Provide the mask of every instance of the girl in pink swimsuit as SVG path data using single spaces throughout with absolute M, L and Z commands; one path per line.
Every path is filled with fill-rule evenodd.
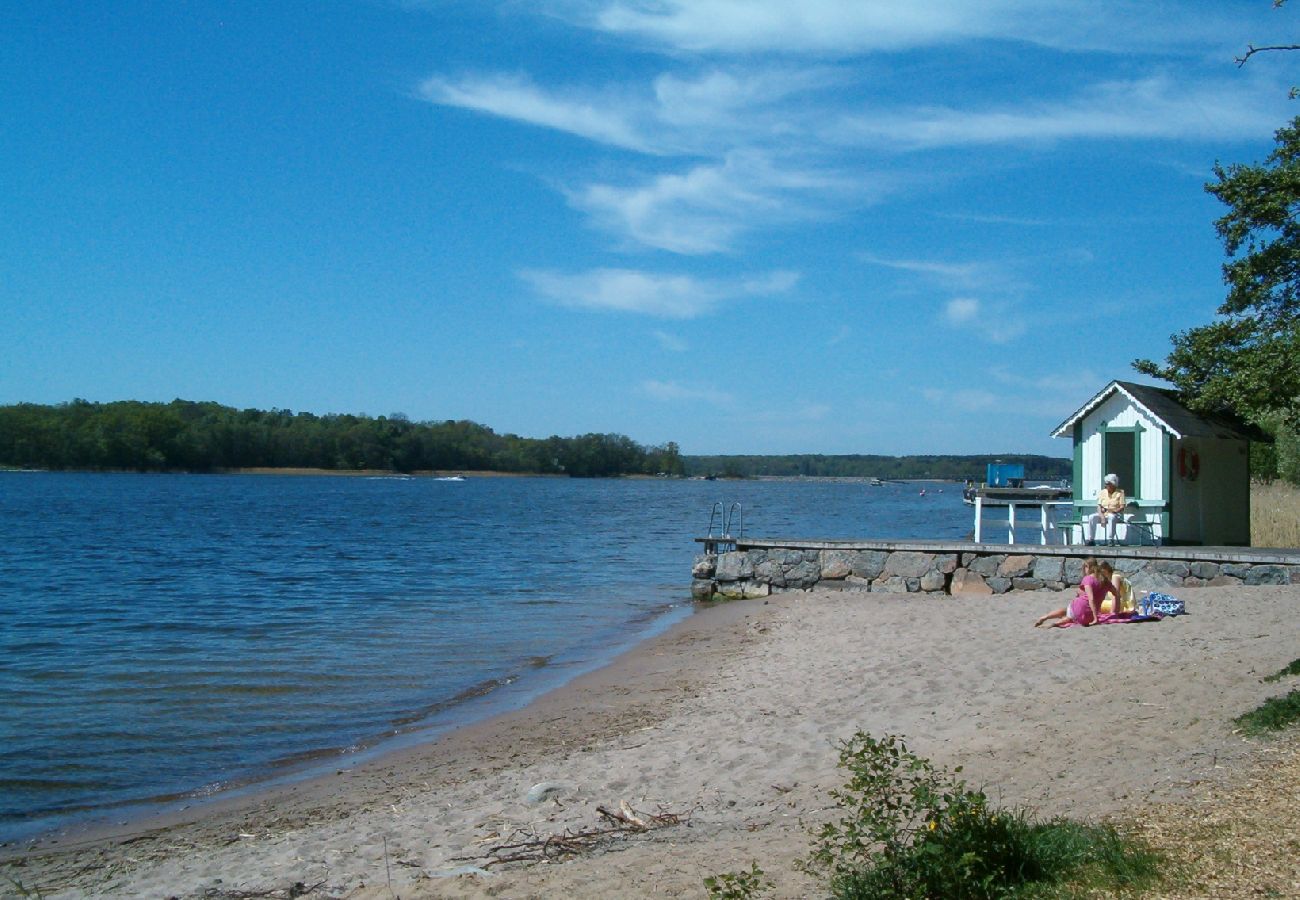
M 1057 627 L 1075 623 L 1086 626 L 1095 624 L 1099 616 L 1103 599 L 1108 592 L 1113 597 L 1112 608 L 1117 608 L 1119 594 L 1111 580 L 1113 573 L 1112 565 L 1106 562 L 1099 563 L 1093 559 L 1086 559 L 1083 565 L 1083 577 L 1080 583 L 1078 593 L 1068 606 L 1045 614 L 1035 622 L 1035 627 L 1039 627 L 1049 619 L 1058 619 L 1051 627 Z

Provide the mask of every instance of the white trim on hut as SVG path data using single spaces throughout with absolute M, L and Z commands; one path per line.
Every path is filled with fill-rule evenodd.
M 1076 508 L 1087 515 L 1106 473 L 1119 473 L 1122 486 L 1136 508 L 1128 511 L 1138 519 L 1150 522 L 1152 534 L 1167 543 L 1210 545 L 1249 545 L 1249 435 L 1247 426 L 1228 417 L 1203 416 L 1179 404 L 1175 391 L 1128 382 L 1113 381 L 1052 431 L 1052 436 L 1072 438 L 1074 449 L 1073 485 Z

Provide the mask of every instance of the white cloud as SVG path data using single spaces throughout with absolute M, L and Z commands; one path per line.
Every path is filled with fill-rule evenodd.
M 954 289 L 968 289 L 1009 284 L 1010 278 L 1000 265 L 987 262 L 962 262 L 910 259 L 892 259 L 869 254 L 859 254 L 862 260 L 870 264 L 920 275 L 932 282 Z
M 910 0 L 905 4 L 887 0 L 802 0 L 796 4 L 783 0 L 657 0 L 653 2 L 620 1 L 607 5 L 596 18 L 596 26 L 614 33 L 630 33 L 681 49 L 751 52 L 763 50 L 853 52 L 878 49 L 899 49 L 972 37 L 986 37 L 1011 28 L 1008 18 L 1028 5 L 1025 0 L 987 0 L 979 5 L 957 0 Z M 1036 4 L 1042 15 L 1063 4 L 1046 0 Z
M 689 348 L 689 344 L 684 340 L 678 336 L 661 330 L 654 330 L 652 335 L 660 344 L 664 349 L 671 352 L 680 353 L 686 352 Z
M 1138 48 L 1167 53 L 1191 41 L 1223 40 L 1224 24 L 1235 20 L 1198 8 L 1194 13 L 1161 9 L 1159 4 L 1135 3 L 1122 0 L 956 0 L 822 0 L 617 0 L 599 4 L 586 24 L 614 34 L 629 34 L 677 50 L 749 53 L 765 51 L 845 54 L 902 50 L 976 40 L 1025 42 L 1071 50 Z
M 965 297 L 950 299 L 945 307 L 945 317 L 948 323 L 955 326 L 959 326 L 978 321 L 980 310 L 980 303 L 978 299 Z
M 831 197 L 860 191 L 845 180 L 823 173 L 781 167 L 759 153 L 734 153 L 720 163 L 700 164 L 681 174 L 658 175 L 641 184 L 629 186 L 593 184 L 569 194 L 570 204 L 590 215 L 596 224 L 642 245 L 686 255 L 717 253 L 731 249 L 740 235 L 750 229 L 814 216 L 810 201 L 814 196 Z
M 735 403 L 734 397 L 728 393 L 711 388 L 686 386 L 679 383 L 654 380 L 646 380 L 640 384 L 640 391 L 653 399 L 666 402 L 681 402 L 704 403 L 725 408 Z
M 993 392 L 976 388 L 959 389 L 955 390 L 930 388 L 921 390 L 923 397 L 934 405 L 965 412 L 974 412 L 1000 408 L 1003 404 L 1003 399 Z
M 731 280 L 701 279 L 686 275 L 666 275 L 627 269 L 598 269 L 578 274 L 566 274 L 541 270 L 527 270 L 519 274 L 541 294 L 562 305 L 575 308 L 627 312 L 674 319 L 690 319 L 709 314 L 725 302 L 784 293 L 793 288 L 799 279 L 797 273 L 777 271 L 763 275 Z
M 920 107 L 845 115 L 826 132 L 828 140 L 897 150 L 1079 139 L 1234 139 L 1246 135 L 1267 134 L 1276 122 L 1275 97 L 1248 80 L 1229 86 L 1193 83 L 1189 80 L 1155 76 L 1139 80 L 1107 82 L 1089 86 L 1073 97 L 1054 97 L 984 110 L 947 107 Z
M 499 74 L 466 78 L 456 82 L 437 77 L 426 80 L 419 88 L 420 96 L 437 105 L 452 106 L 566 132 L 600 143 L 646 152 L 654 152 L 651 144 L 641 136 L 635 119 L 640 118 L 625 99 L 574 94 L 564 96 L 541 89 L 525 76 Z

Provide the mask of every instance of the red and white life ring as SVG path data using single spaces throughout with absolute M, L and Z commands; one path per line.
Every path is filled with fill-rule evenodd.
M 1178 469 L 1180 478 L 1189 481 L 1195 481 L 1199 475 L 1200 461 L 1198 452 L 1194 449 L 1184 446 L 1179 448 L 1178 459 Z

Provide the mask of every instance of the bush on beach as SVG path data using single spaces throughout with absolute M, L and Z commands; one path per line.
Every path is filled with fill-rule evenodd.
M 829 874 L 832 895 L 843 899 L 931 897 L 960 898 L 1039 897 L 1044 889 L 1067 882 L 1079 882 L 1114 891 L 1157 881 L 1158 855 L 1142 846 L 1126 843 L 1112 827 L 1088 825 L 1061 819 L 1035 821 L 1022 811 L 994 809 L 983 792 L 970 789 L 951 773 L 912 753 L 896 735 L 878 739 L 861 732 L 841 744 L 840 765 L 851 773 L 845 788 L 831 792 L 846 815 L 822 827 L 809 866 Z
M 888 898 L 952 898 L 956 900 L 1061 896 L 1063 890 L 1128 891 L 1158 883 L 1162 856 L 1140 843 L 1123 838 L 1113 827 L 1054 819 L 1037 822 L 1022 811 L 995 809 L 982 791 L 972 790 L 955 777 L 961 770 L 948 771 L 909 751 L 900 737 L 889 735 L 880 740 L 860 731 L 840 745 L 839 764 L 851 774 L 845 786 L 831 792 L 843 815 L 821 827 L 805 871 L 826 881 L 830 895 L 840 900 L 882 900 Z M 738 882 L 746 873 L 705 881 L 714 899 L 755 897 L 764 887 L 754 879 Z M 713 890 L 722 884 L 749 889 L 725 894 Z

